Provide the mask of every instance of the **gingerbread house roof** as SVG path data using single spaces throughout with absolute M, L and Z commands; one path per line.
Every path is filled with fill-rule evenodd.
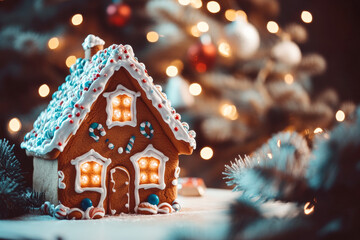
M 33 130 L 26 134 L 21 146 L 33 155 L 43 156 L 56 149 L 62 153 L 71 135 L 75 135 L 82 121 L 90 111 L 92 105 L 102 93 L 108 81 L 115 72 L 124 67 L 139 84 L 154 107 L 160 114 L 163 120 L 171 130 L 176 140 L 183 141 L 193 149 L 196 149 L 195 134 L 193 130 L 189 131 L 188 123 L 180 121 L 180 116 L 171 106 L 170 102 L 162 91 L 161 86 L 153 84 L 153 79 L 148 75 L 144 64 L 139 62 L 134 55 L 132 48 L 128 45 L 118 45 L 114 44 L 107 48 L 99 51 L 89 60 L 78 58 L 76 62 L 70 69 L 71 74 L 66 77 L 65 81 L 52 96 L 52 99 L 46 109 L 42 112 L 34 123 Z M 86 40 L 83 45 L 84 49 L 91 47 Z

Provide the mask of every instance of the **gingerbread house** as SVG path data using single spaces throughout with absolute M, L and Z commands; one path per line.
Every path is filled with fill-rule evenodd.
M 109 215 L 124 213 L 139 213 L 139 206 L 144 202 L 145 209 L 150 195 L 154 200 L 151 205 L 171 206 L 176 198 L 177 179 L 180 173 L 178 154 L 191 154 L 196 145 L 194 131 L 190 131 L 187 123 L 181 121 L 181 117 L 173 108 L 159 85 L 154 85 L 153 80 L 148 74 L 144 64 L 140 63 L 134 55 L 131 46 L 114 44 L 103 50 L 104 41 L 90 34 L 84 41 L 85 59 L 79 58 L 70 69 L 70 75 L 66 77 L 65 81 L 52 96 L 50 103 L 35 121 L 33 130 L 27 133 L 21 146 L 34 160 L 33 187 L 37 191 L 45 192 L 46 198 L 54 204 L 61 203 L 67 214 L 74 210 L 82 212 L 81 219 L 85 217 L 86 208 L 80 206 L 85 199 Z

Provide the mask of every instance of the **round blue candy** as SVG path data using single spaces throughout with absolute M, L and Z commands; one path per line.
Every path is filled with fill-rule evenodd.
M 92 201 L 88 198 L 84 198 L 81 202 L 81 208 L 84 212 L 85 211 L 90 207 L 93 206 Z
M 147 199 L 147 203 L 148 202 L 153 205 L 158 205 L 159 203 L 159 197 L 155 194 L 150 194 Z

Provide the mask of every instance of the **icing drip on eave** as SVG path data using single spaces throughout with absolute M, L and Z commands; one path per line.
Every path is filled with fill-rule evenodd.
M 79 58 L 76 63 L 70 68 L 71 74 L 66 78 L 66 82 L 59 86 L 59 90 L 53 94 L 53 98 L 46 109 L 42 112 L 34 123 L 34 128 L 31 132 L 27 133 L 21 145 L 21 147 L 40 155 L 44 155 L 57 148 L 61 153 L 66 146 L 68 137 L 71 134 L 75 135 L 82 121 L 86 116 L 90 110 L 91 106 L 102 93 L 107 82 L 116 71 L 123 67 L 136 79 L 146 94 L 146 97 L 151 100 L 152 104 L 158 111 L 171 130 L 177 140 L 181 140 L 187 142 L 194 149 L 196 148 L 195 135 L 194 131 L 188 131 L 188 124 L 180 121 L 181 117 L 171 106 L 171 103 L 161 91 L 161 87 L 153 85 L 153 79 L 147 73 L 144 63 L 139 63 L 135 57 L 131 46 L 127 45 L 113 45 L 105 49 L 100 51 L 94 55 L 90 61 Z

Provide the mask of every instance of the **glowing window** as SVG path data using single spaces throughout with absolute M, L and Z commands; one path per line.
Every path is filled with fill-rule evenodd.
M 157 159 L 153 157 L 143 157 L 138 160 L 138 163 L 140 171 L 140 184 L 159 184 L 159 172 L 160 160 Z
M 96 162 L 92 161 L 88 161 L 83 163 L 80 165 L 80 183 L 82 188 L 93 187 L 101 187 L 101 179 L 102 165 Z
M 81 193 L 85 191 L 94 191 L 100 193 L 101 195 L 98 207 L 103 207 L 103 203 L 106 197 L 106 182 L 105 182 L 107 171 L 107 166 L 111 163 L 111 159 L 103 157 L 92 149 L 90 151 L 72 160 L 71 159 L 71 164 L 75 166 L 76 171 L 75 184 L 75 190 L 77 193 Z
M 108 117 L 106 123 L 109 129 L 114 126 L 122 126 L 129 125 L 135 127 L 137 123 L 136 122 L 136 97 L 140 96 L 140 92 L 134 92 L 130 90 L 119 84 L 115 91 L 103 94 L 104 97 L 107 98 L 107 103 L 106 110 Z

